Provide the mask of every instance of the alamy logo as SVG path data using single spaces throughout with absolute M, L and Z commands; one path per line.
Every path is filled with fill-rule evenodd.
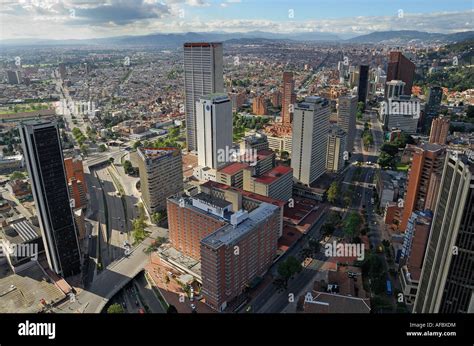
M 37 261 L 38 257 L 38 244 L 14 244 L 4 248 L 5 247 L 0 247 L 0 257 L 3 257 L 7 252 L 9 256 L 12 256 L 20 258 L 29 257 L 36 261 Z
M 247 149 L 243 150 L 237 149 L 233 149 L 226 146 L 225 149 L 217 149 L 217 161 L 220 163 L 239 162 L 243 163 L 256 164 L 258 155 L 257 153 L 257 149 Z
M 420 102 L 416 101 L 394 101 L 390 98 L 388 102 L 385 101 L 381 102 L 381 108 L 380 110 L 382 114 L 394 114 L 411 115 L 414 119 L 418 119 L 420 116 Z
M 58 106 L 58 110 L 59 114 L 65 114 L 68 109 L 73 112 L 73 115 L 91 115 L 95 112 L 96 108 L 95 106 L 95 102 L 91 101 L 72 101 L 68 103 L 65 99 L 64 99 L 59 102 Z
M 365 254 L 365 248 L 364 244 L 337 243 L 335 240 L 333 243 L 329 243 L 325 244 L 325 257 L 356 257 L 360 261 L 364 260 Z
M 23 336 L 46 336 L 50 339 L 55 339 L 55 323 L 40 323 L 30 322 L 26 319 L 25 323 L 18 323 L 18 335 Z

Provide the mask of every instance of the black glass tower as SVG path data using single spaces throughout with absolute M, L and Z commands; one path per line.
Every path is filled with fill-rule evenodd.
M 63 157 L 58 127 L 54 122 L 44 121 L 31 121 L 22 123 L 20 130 L 24 155 L 30 179 L 48 262 L 51 269 L 60 276 L 67 277 L 80 273 L 80 253 L 73 215 L 65 173 Z

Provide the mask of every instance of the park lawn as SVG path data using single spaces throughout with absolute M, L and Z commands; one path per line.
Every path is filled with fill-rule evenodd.
M 409 165 L 407 164 L 402 164 L 398 163 L 396 166 L 396 170 L 399 171 L 405 171 L 405 172 L 409 170 Z

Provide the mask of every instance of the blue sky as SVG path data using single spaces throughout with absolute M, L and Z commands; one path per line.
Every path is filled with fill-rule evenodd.
M 446 33 L 473 30 L 473 0 L 293 0 L 0 0 L 0 39 L 29 38 L 75 39 L 129 35 L 137 35 L 154 33 L 222 31 L 229 32 L 242 32 L 258 30 L 272 32 L 325 32 L 347 37 L 378 31 L 403 29 Z
M 238 3 L 231 4 L 227 7 L 223 9 L 220 4 L 226 1 L 216 0 L 209 0 L 211 6 L 203 7 L 195 7 L 190 9 L 191 12 L 204 17 L 205 16 L 211 18 L 215 16 L 228 19 L 257 19 L 264 18 L 274 20 L 288 20 L 288 9 L 294 9 L 295 16 L 295 20 L 325 19 L 330 18 L 339 18 L 361 16 L 398 16 L 398 10 L 401 9 L 408 13 L 422 13 L 445 12 L 465 11 L 473 8 L 473 0 L 420 0 L 345 0 L 242 0 Z

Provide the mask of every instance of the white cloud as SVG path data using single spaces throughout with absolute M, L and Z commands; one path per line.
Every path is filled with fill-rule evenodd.
M 3 0 L 0 9 L 0 39 L 25 38 L 44 38 L 59 39 L 90 38 L 111 36 L 148 34 L 158 32 L 204 32 L 208 31 L 245 32 L 257 30 L 282 33 L 301 32 L 325 32 L 343 35 L 352 35 L 363 34 L 375 31 L 396 30 L 414 30 L 447 33 L 472 30 L 472 18 L 474 11 L 423 14 L 405 13 L 403 19 L 396 16 L 372 16 L 300 21 L 278 21 L 267 19 L 242 19 L 224 20 L 191 16 L 192 11 L 185 6 L 209 6 L 206 0 L 169 0 L 165 2 L 158 0 L 138 0 L 133 2 L 126 0 L 107 0 L 99 4 L 92 0 L 65 0 L 57 4 L 55 0 L 48 0 L 54 4 L 52 7 L 31 5 L 44 2 L 37 0 L 22 0 L 23 3 Z M 235 4 L 236 0 L 227 0 L 219 5 Z M 70 9 L 75 9 L 75 18 L 71 17 Z

